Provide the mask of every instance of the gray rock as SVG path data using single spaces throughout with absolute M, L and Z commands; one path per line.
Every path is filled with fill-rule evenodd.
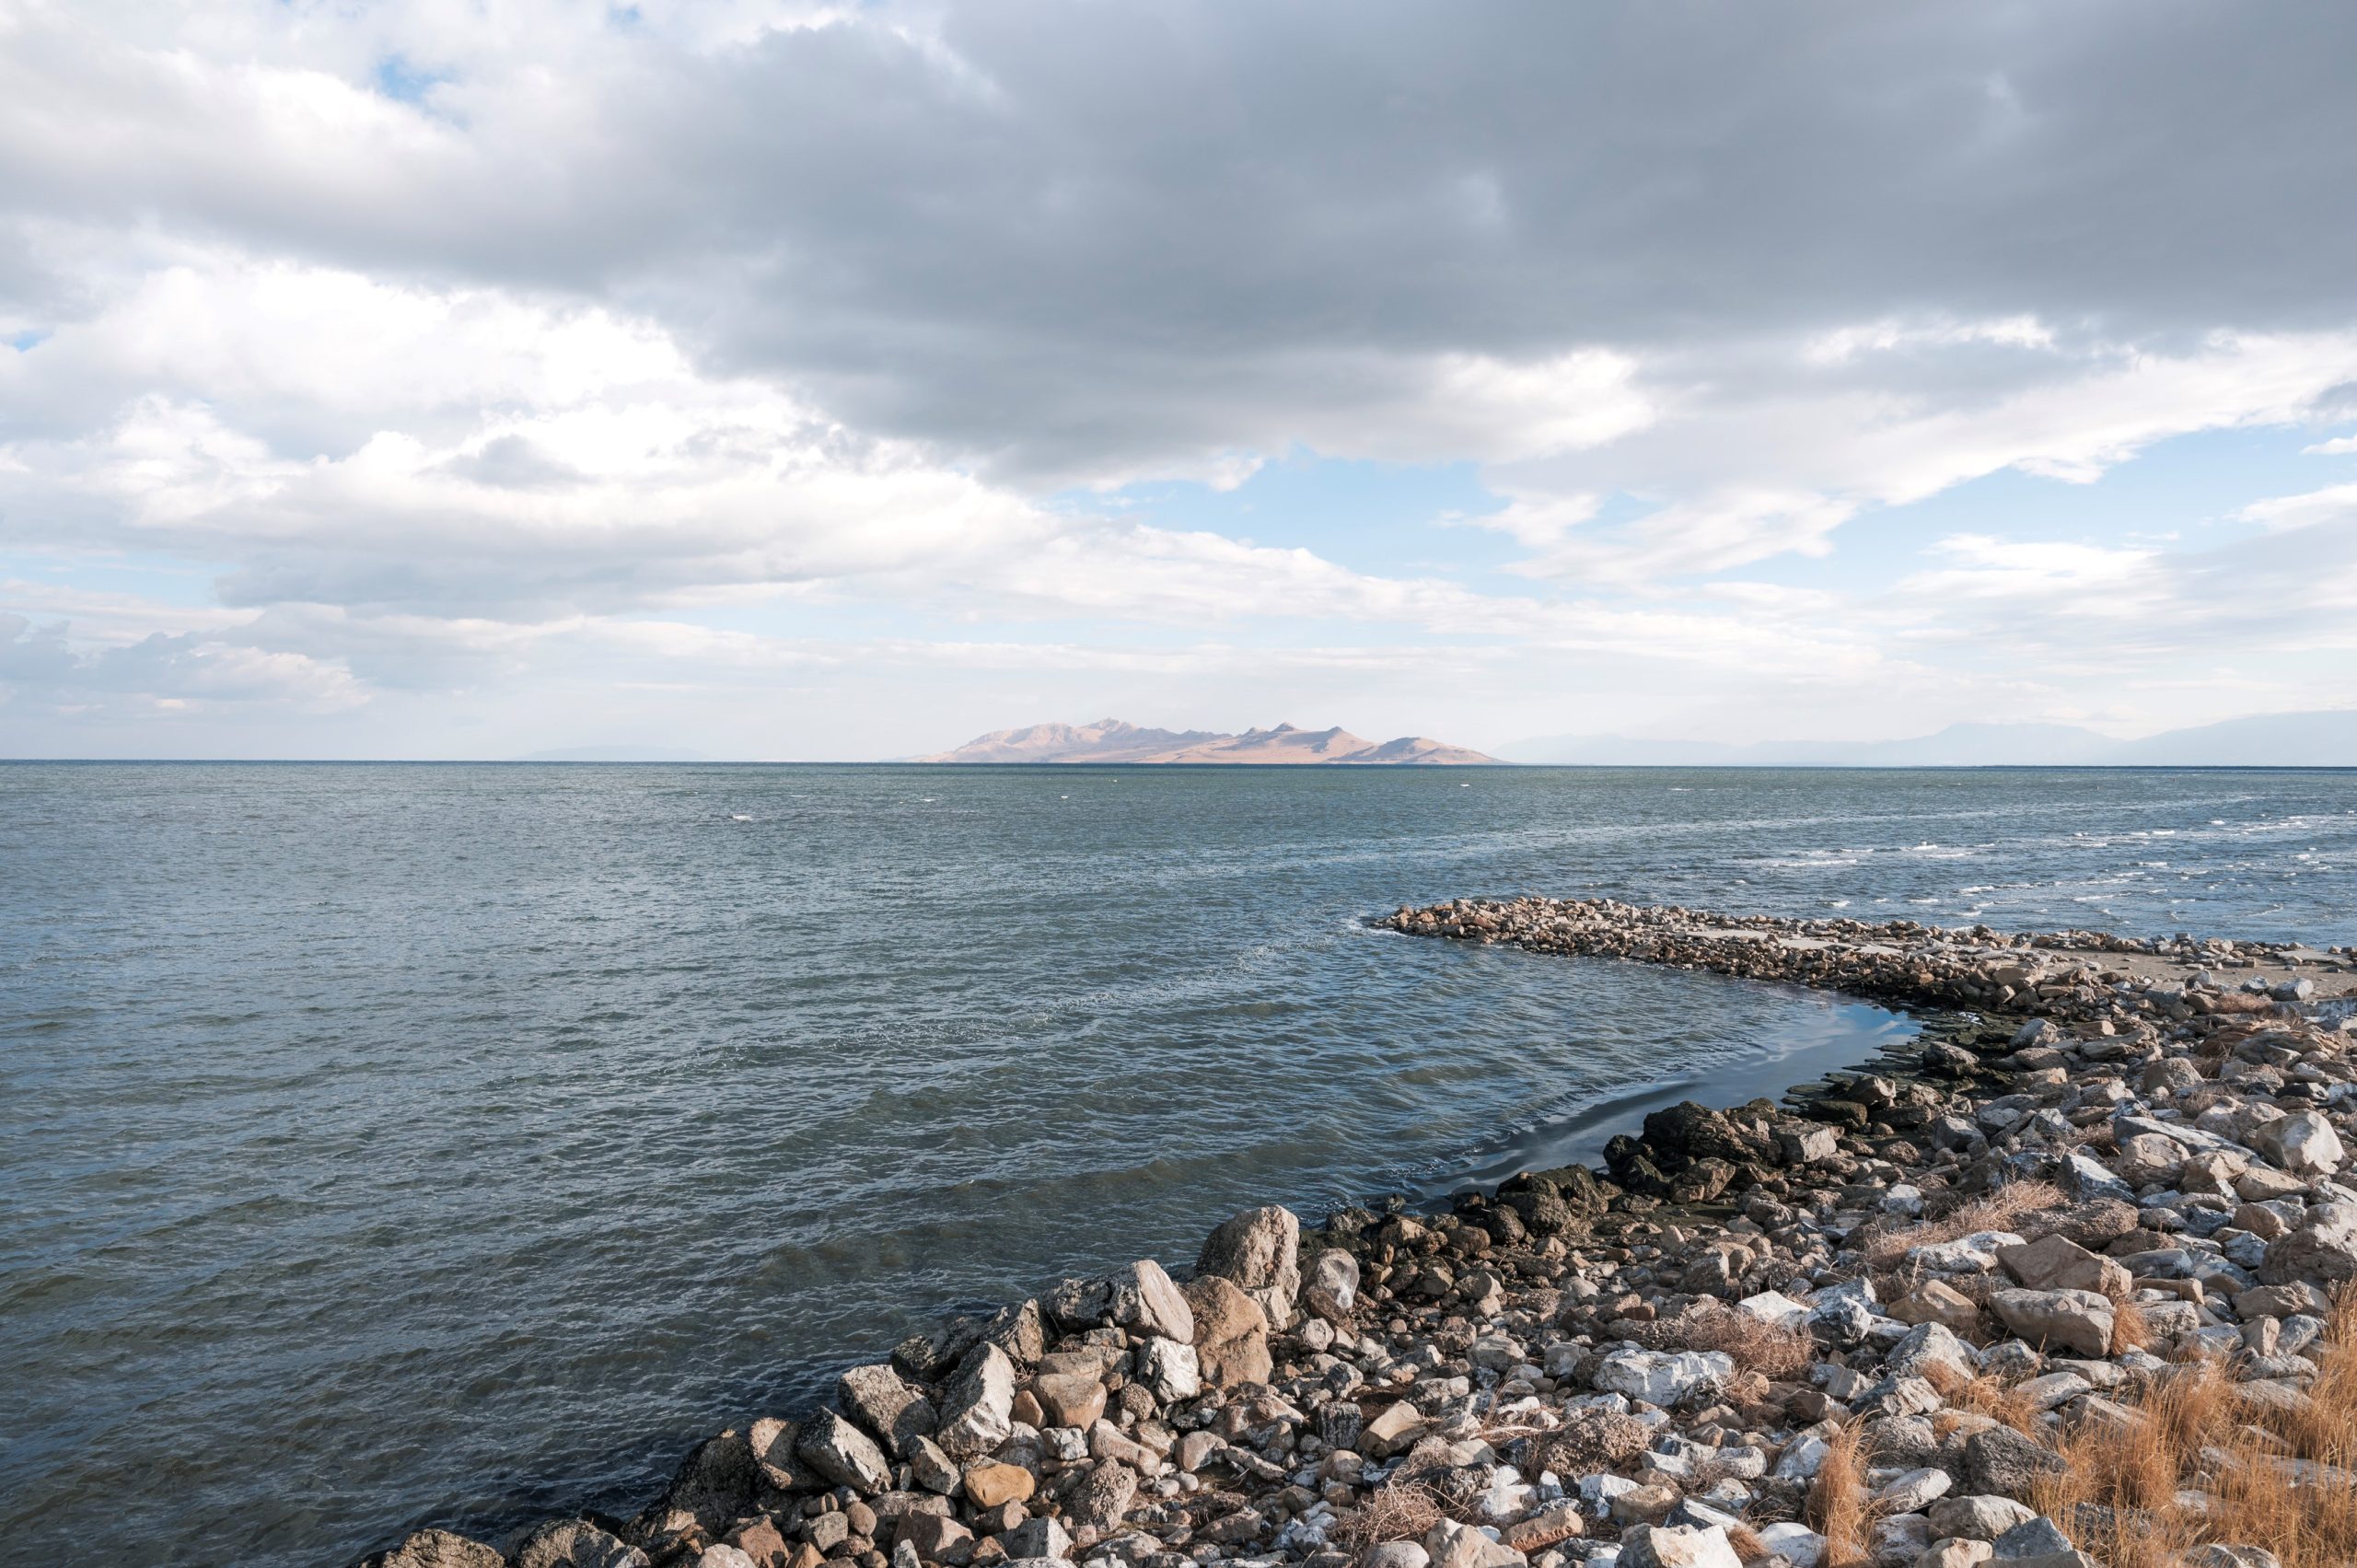
M 931 1401 L 903 1381 L 889 1365 L 877 1364 L 853 1367 L 839 1376 L 836 1400 L 843 1411 L 880 1441 L 889 1455 L 902 1458 L 910 1439 L 930 1435 L 937 1423 Z
M 1155 1336 L 1190 1343 L 1195 1338 L 1193 1315 L 1182 1293 L 1156 1261 L 1142 1259 L 1114 1281 L 1110 1311 L 1112 1321 L 1137 1333 Z
M 1101 1326 L 1111 1320 L 1113 1282 L 1098 1279 L 1065 1279 L 1041 1297 L 1043 1312 L 1067 1330 L 1077 1330 Z
M 890 1484 L 889 1463 L 876 1442 L 833 1410 L 821 1410 L 812 1417 L 801 1433 L 795 1450 L 796 1456 L 830 1483 L 870 1494 L 882 1492 Z
M 1412 1541 L 1382 1542 L 1367 1549 L 1359 1559 L 1361 1568 L 1429 1568 L 1430 1555 L 1421 1543 Z
M 2000 1533 L 1992 1541 L 1997 1560 L 2034 1558 L 2071 1551 L 2073 1544 L 2057 1523 L 2045 1516 L 2035 1516 Z
M 2003 1495 L 1967 1495 L 1945 1497 L 1926 1510 L 1933 1538 L 1956 1538 L 1992 1542 L 2003 1533 L 2038 1516 L 2026 1504 Z
M 506 1556 L 492 1546 L 441 1529 L 427 1529 L 412 1533 L 393 1549 L 362 1559 L 354 1568 L 506 1568 Z
M 1885 1513 L 1897 1514 L 1921 1512 L 1933 1502 L 1945 1496 L 1954 1484 L 1946 1470 L 1933 1467 L 1924 1467 L 1907 1471 L 1876 1488 L 1872 1495 L 1876 1507 Z
M 1055 1562 L 1068 1558 L 1072 1549 L 1072 1538 L 1060 1521 L 1051 1516 L 1029 1519 L 998 1538 L 1010 1558 Z
M 2255 1131 L 2250 1141 L 2255 1149 L 2286 1171 L 2302 1176 L 2329 1175 L 2338 1169 L 2346 1156 L 2342 1144 L 2328 1120 L 2317 1110 L 2305 1109 L 2267 1123 Z
M 1605 1357 L 1593 1376 L 1596 1387 L 1666 1409 L 1695 1394 L 1716 1389 L 1734 1375 L 1734 1362 L 1727 1353 L 1716 1352 L 1666 1353 L 1625 1349 Z
M 1619 1568 L 1743 1568 L 1723 1527 L 1640 1526 L 1626 1531 L 1621 1538 Z M 1503 1568 L 1518 1568 L 1518 1554 L 1515 1562 Z
M 1360 1268 L 1355 1256 L 1340 1249 L 1331 1249 L 1317 1253 L 1311 1260 L 1302 1295 L 1303 1304 L 1324 1319 L 1338 1325 L 1346 1324 L 1355 1305 L 1360 1283 Z
M 911 1477 L 918 1485 L 941 1495 L 949 1495 L 958 1490 L 960 1480 L 959 1466 L 947 1457 L 930 1437 L 917 1436 L 911 1441 L 906 1458 L 911 1466 Z
M 1167 1404 L 1194 1397 L 1201 1389 L 1200 1364 L 1193 1346 L 1165 1339 L 1149 1339 L 1140 1349 L 1139 1378 L 1161 1403 Z
M 647 1568 L 649 1560 L 644 1552 L 584 1519 L 554 1520 L 537 1527 L 519 1543 L 514 1558 L 515 1568 Z
M 2309 1210 L 2305 1223 L 2293 1232 L 2270 1243 L 2258 1274 L 2261 1282 L 2274 1286 L 2305 1283 L 2323 1286 L 2357 1281 L 2357 1203 L 2333 1201 Z
M 2061 1472 L 2066 1467 L 2061 1458 L 2010 1427 L 1997 1426 L 1972 1434 L 1965 1440 L 1961 1451 L 1963 1482 L 1973 1493 L 2000 1495 L 2027 1502 L 2038 1479 Z
M 1107 1458 L 1096 1463 L 1066 1502 L 1066 1514 L 1074 1524 L 1104 1532 L 1112 1529 L 1125 1516 L 1136 1493 L 1139 1480 L 1133 1469 L 1117 1459 Z
M 1011 1434 L 1016 1376 L 1013 1362 L 996 1344 L 983 1343 L 969 1353 L 953 1380 L 943 1389 L 941 1421 L 935 1439 L 944 1453 L 956 1459 L 978 1458 L 995 1450 Z
M 1994 1292 L 1988 1304 L 2011 1331 L 2033 1344 L 2070 1351 L 2084 1356 L 2100 1357 L 2108 1353 L 2116 1317 L 2110 1299 L 2089 1291 L 2010 1289 Z
M 1272 1330 L 1283 1332 L 1293 1325 L 1302 1281 L 1299 1265 L 1299 1218 L 1284 1207 L 1272 1205 L 1244 1212 L 1223 1223 L 1208 1237 L 1196 1264 L 1196 1275 L 1215 1275 L 1231 1280 L 1260 1305 Z
M 2136 1199 L 2134 1190 L 2100 1163 L 2083 1154 L 2072 1153 L 2063 1162 L 2059 1174 L 2061 1185 L 2075 1197 L 2083 1199 L 2105 1198 L 2131 1202 Z
M 1525 1568 L 1522 1555 L 1472 1527 L 1445 1518 L 1427 1532 L 1422 1543 L 1433 1568 Z

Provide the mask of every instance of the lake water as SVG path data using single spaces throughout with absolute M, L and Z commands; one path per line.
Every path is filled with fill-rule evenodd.
M 761 767 L 0 764 L 0 1535 L 14 1561 L 335 1564 L 426 1522 L 495 1532 L 578 1504 L 634 1507 L 695 1438 L 749 1413 L 789 1407 L 948 1306 L 996 1302 L 1148 1253 L 1184 1264 L 1218 1218 L 1272 1199 L 1307 1210 L 1577 1156 L 1666 1093 L 1734 1101 L 1864 1057 L 1906 1021 L 1803 992 L 1370 933 L 1366 914 L 1457 894 L 1596 894 L 1740 910 L 2348 942 L 2357 932 L 2357 774 L 2316 772 L 1057 770 Z

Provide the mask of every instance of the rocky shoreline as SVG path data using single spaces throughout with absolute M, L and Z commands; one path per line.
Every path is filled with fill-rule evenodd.
M 2305 1568 L 2357 1556 L 2357 1189 L 2341 1181 L 2357 1132 L 2357 1040 L 2338 1014 L 2357 993 L 2357 962 L 2348 949 L 1743 917 L 1591 900 L 1519 899 L 1404 909 L 1378 923 L 1400 933 L 1637 960 L 1832 989 L 1918 1011 L 1923 1035 L 1864 1070 L 1726 1110 L 1682 1103 L 1608 1146 L 1605 1167 L 1525 1172 L 1437 1215 L 1351 1208 L 1307 1230 L 1283 1208 L 1250 1210 L 1216 1229 L 1181 1283 L 1153 1260 L 939 1328 L 845 1373 L 824 1408 L 748 1421 L 697 1446 L 665 1492 L 636 1516 L 553 1519 L 503 1547 L 425 1529 L 363 1568 L 1188 1568 L 1223 1562 L 1318 1568 L 1967 1568 L 1976 1562 Z

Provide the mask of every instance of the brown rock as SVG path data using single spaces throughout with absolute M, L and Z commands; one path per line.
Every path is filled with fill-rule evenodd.
M 792 1553 L 792 1547 L 770 1518 L 763 1516 L 749 1520 L 739 1526 L 727 1536 L 726 1543 L 735 1546 L 752 1560 L 757 1568 L 787 1568 Z
M 2133 1283 L 2128 1270 L 2116 1260 L 2098 1255 L 2059 1234 L 2050 1234 L 2028 1243 L 1998 1249 L 1998 1262 L 2024 1287 L 2039 1291 L 2064 1290 L 2087 1291 L 2117 1299 L 2124 1299 Z
M 988 1509 L 1010 1503 L 1027 1503 L 1034 1493 L 1037 1482 L 1031 1471 L 1020 1466 L 995 1462 L 985 1462 L 968 1467 L 963 1478 L 963 1488 L 970 1500 L 979 1508 Z
M 414 1532 L 392 1550 L 363 1559 L 354 1568 L 505 1568 L 506 1558 L 494 1548 L 448 1531 L 430 1529 Z
M 1227 1388 L 1247 1382 L 1266 1384 L 1272 1374 L 1267 1319 L 1257 1302 L 1232 1282 L 1215 1275 L 1191 1282 L 1187 1288 L 1187 1305 L 1191 1310 L 1202 1383 L 1213 1388 Z

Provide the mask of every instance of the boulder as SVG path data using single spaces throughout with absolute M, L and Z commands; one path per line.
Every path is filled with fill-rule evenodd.
M 1717 1352 L 1664 1353 L 1637 1350 L 1613 1352 L 1599 1364 L 1593 1379 L 1596 1387 L 1666 1409 L 1700 1392 L 1715 1391 L 1732 1376 L 1735 1364 L 1727 1353 Z
M 970 1352 L 954 1378 L 943 1388 L 940 1427 L 935 1438 L 941 1449 L 953 1458 L 973 1458 L 993 1452 L 1011 1434 L 1016 1374 L 1012 1360 L 995 1344 L 984 1342 Z
M 2059 1455 L 2010 1427 L 2001 1425 L 1984 1429 L 1967 1437 L 1961 1448 L 1961 1480 L 1974 1493 L 2003 1496 L 2028 1502 L 2037 1482 L 2042 1478 L 2061 1473 L 2067 1468 Z
M 1237 1284 L 1260 1306 L 1271 1330 L 1283 1331 L 1292 1326 L 1302 1282 L 1299 1265 L 1299 1218 L 1284 1207 L 1272 1205 L 1244 1212 L 1223 1223 L 1208 1237 L 1196 1263 L 1196 1275 L 1224 1277 Z
M 1795 1521 L 1761 1526 L 1754 1532 L 1771 1557 L 1781 1557 L 1794 1568 L 1823 1568 L 1827 1559 L 1829 1543 L 1827 1538 L 1806 1526 Z
M 929 1513 L 906 1516 L 900 1525 L 899 1540 L 902 1545 L 912 1547 L 922 1562 L 945 1564 L 954 1568 L 971 1560 L 975 1543 L 970 1528 L 952 1518 Z
M 1195 1397 L 1201 1391 L 1201 1373 L 1199 1356 L 1193 1346 L 1162 1339 L 1150 1339 L 1139 1350 L 1138 1378 L 1159 1401 L 1166 1405 Z
M 839 1376 L 836 1401 L 842 1411 L 879 1441 L 889 1455 L 901 1458 L 911 1438 L 931 1435 L 937 1422 L 929 1400 L 907 1385 L 888 1364 L 854 1366 Z
M 2033 1345 L 2063 1349 L 2084 1356 L 2101 1357 L 2108 1353 L 2116 1318 L 2110 1299 L 2085 1290 L 2047 1290 L 2011 1289 L 1993 1292 L 1989 1306 L 2011 1331 Z
M 2124 1299 L 2132 1283 L 2127 1269 L 2114 1260 L 2091 1251 L 2062 1236 L 2051 1234 L 2025 1244 L 2000 1248 L 1998 1255 L 2001 1265 L 2023 1287 L 2040 1291 L 2071 1290 L 2094 1293 L 2114 1299 Z
M 1114 1284 L 1109 1280 L 1064 1279 L 1040 1298 L 1043 1313 L 1068 1331 L 1078 1331 L 1106 1324 L 1111 1320 Z
M 758 1516 L 740 1523 L 729 1532 L 726 1543 L 743 1552 L 755 1568 L 786 1568 L 794 1555 L 794 1549 L 771 1518 Z
M 829 1483 L 869 1494 L 879 1493 L 890 1484 L 889 1464 L 876 1442 L 833 1410 L 820 1410 L 807 1422 L 795 1446 L 796 1456 Z
M 997 1538 L 1009 1558 L 1018 1562 L 1028 1560 L 1052 1562 L 1068 1558 L 1073 1545 L 1070 1535 L 1058 1519 L 1049 1517 L 1028 1519 Z
M 1897 1320 L 1912 1325 L 1937 1324 L 1959 1334 L 1972 1331 L 1978 1324 L 1980 1314 L 1978 1306 L 1956 1288 L 1938 1279 L 1929 1279 L 1914 1286 L 1888 1306 L 1888 1315 Z
M 749 1445 L 761 1483 L 784 1493 L 808 1490 L 817 1481 L 796 1453 L 800 1429 L 790 1421 L 772 1417 L 754 1420 L 749 1430 Z
M 1337 1325 L 1347 1324 L 1356 1301 L 1361 1273 L 1357 1259 L 1348 1251 L 1336 1248 L 1318 1252 L 1311 1259 L 1302 1295 L 1302 1304 L 1323 1319 Z
M 1431 1527 L 1422 1543 L 1432 1568 L 1525 1568 L 1523 1556 L 1472 1527 L 1446 1518 Z
M 692 1449 L 660 1498 L 639 1516 L 632 1529 L 633 1538 L 651 1548 L 680 1537 L 696 1528 L 710 1536 L 723 1533 L 733 1520 L 752 1511 L 756 1482 L 761 1474 L 748 1433 L 733 1428 L 702 1443 Z
M 427 1529 L 414 1532 L 391 1550 L 362 1559 L 354 1568 L 505 1568 L 506 1556 L 494 1548 L 446 1530 Z
M 1979 1372 L 1980 1354 L 1944 1323 L 1926 1322 L 1916 1325 L 1894 1346 L 1884 1363 L 1887 1374 L 1894 1378 L 1924 1377 L 1933 1366 L 1958 1377 L 1968 1378 Z
M 515 1568 L 649 1568 L 646 1554 L 585 1519 L 568 1519 L 547 1522 L 531 1531 L 518 1545 L 514 1557 Z
M 2332 1201 L 2309 1210 L 2301 1226 L 2268 1244 L 2257 1273 L 2263 1284 L 2281 1285 L 2306 1283 L 2328 1286 L 2357 1281 L 2357 1203 Z
M 2251 1146 L 2286 1172 L 2305 1177 L 2328 1175 L 2338 1170 L 2345 1156 L 2342 1143 L 2321 1111 L 2304 1109 L 2267 1123 L 2256 1130 L 2250 1138 Z
M 1272 1373 L 1267 1321 L 1259 1304 L 1233 1282 L 1217 1275 L 1190 1282 L 1180 1306 L 1190 1316 L 1201 1381 L 1213 1388 L 1230 1388 L 1245 1382 L 1267 1384 Z
M 969 1466 L 963 1475 L 962 1485 L 968 1498 L 979 1508 L 987 1509 L 998 1507 L 1009 1503 L 1026 1503 L 1033 1496 L 1038 1481 L 1030 1469 L 1013 1464 L 986 1461 Z
M 928 1437 L 919 1436 L 911 1441 L 907 1457 L 912 1479 L 917 1485 L 935 1493 L 946 1495 L 955 1492 L 959 1485 L 960 1474 L 957 1462 L 951 1459 Z
M 1431 1559 L 1422 1543 L 1414 1541 L 1392 1541 L 1380 1543 L 1366 1549 L 1361 1555 L 1359 1561 L 1360 1568 L 1430 1568 Z
M 717 1543 L 704 1549 L 694 1560 L 692 1568 L 756 1568 L 753 1559 L 738 1547 L 725 1543 Z
M 1622 1535 L 1618 1568 L 1744 1568 L 1723 1527 L 1638 1526 Z
M 1941 1498 L 1926 1511 L 1934 1538 L 1958 1538 L 1992 1542 L 2004 1532 L 2037 1516 L 2028 1505 L 2006 1496 L 1968 1494 Z
M 1138 1489 L 1137 1472 L 1116 1458 L 1097 1461 L 1065 1501 L 1065 1516 L 1073 1525 L 1104 1532 L 1111 1530 L 1126 1515 Z
M 1042 1357 L 1028 1387 L 1040 1406 L 1048 1426 L 1085 1428 L 1104 1413 L 1108 1394 L 1103 1379 L 1104 1366 L 1099 1357 L 1086 1352 L 1054 1353 Z M 1148 1344 L 1164 1344 L 1171 1342 L 1153 1340 Z
M 1192 1316 L 1186 1298 L 1157 1261 L 1142 1259 L 1113 1282 L 1110 1312 L 1113 1322 L 1136 1333 L 1190 1342 L 1196 1338 Z

